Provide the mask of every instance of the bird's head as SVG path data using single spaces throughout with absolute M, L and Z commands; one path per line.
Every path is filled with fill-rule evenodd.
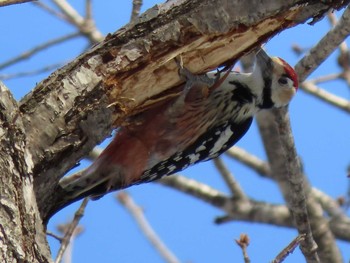
M 298 77 L 295 71 L 287 62 L 282 59 L 278 57 L 269 57 L 267 53 L 261 48 L 256 55 L 256 67 L 255 72 L 259 72 L 264 84 L 263 91 L 263 99 L 261 104 L 261 108 L 281 107 L 287 105 L 295 94 L 298 88 Z

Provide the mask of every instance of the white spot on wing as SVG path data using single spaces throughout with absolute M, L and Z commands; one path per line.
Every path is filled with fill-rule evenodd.
M 202 145 L 198 147 L 195 152 L 197 153 L 201 151 L 206 150 L 206 147 L 203 145 Z
M 161 170 L 165 169 L 164 163 L 162 163 L 159 167 L 158 165 L 158 170 Z
M 196 161 L 200 160 L 200 154 L 191 154 L 189 155 L 188 156 L 188 157 L 190 161 L 191 164 L 195 163 Z
M 175 165 L 171 165 L 167 167 L 169 171 L 169 172 L 173 172 L 177 167 Z
M 226 126 L 228 127 L 223 131 L 218 139 L 215 143 L 212 149 L 210 149 L 209 155 L 212 155 L 220 151 L 223 147 L 228 141 L 231 136 L 233 135 L 233 131 L 231 131 L 230 126 Z
M 174 157 L 175 162 L 176 161 L 180 161 L 182 158 L 182 156 L 180 155 L 178 155 Z

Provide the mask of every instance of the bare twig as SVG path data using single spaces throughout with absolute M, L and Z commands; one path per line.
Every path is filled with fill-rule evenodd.
M 0 74 L 0 80 L 7 80 L 15 78 L 32 76 L 47 72 L 56 69 L 61 66 L 65 64 L 64 62 L 60 62 L 62 63 L 58 63 L 46 66 L 42 68 L 31 71 L 14 73 L 12 74 Z
M 271 170 L 270 167 L 268 163 L 262 160 L 243 149 L 236 146 L 233 146 L 225 153 L 229 156 L 241 162 L 254 170 L 259 174 L 263 176 L 268 176 L 268 178 L 271 174 Z
M 92 12 L 92 0 L 86 0 L 85 7 L 85 19 L 87 20 L 91 20 L 93 19 Z
M 330 104 L 348 113 L 350 113 L 350 102 L 347 100 L 328 92 L 327 91 L 316 86 L 316 85 L 309 81 L 305 81 L 301 84 L 301 88 L 308 93 L 314 95 L 321 100 Z
M 323 208 L 331 218 L 331 220 L 339 220 L 337 219 L 341 218 L 344 220 L 349 221 L 349 218 L 347 217 L 337 201 L 326 194 L 324 193 L 320 190 L 316 188 L 312 188 L 311 194 L 315 200 L 319 202 Z
M 241 234 L 239 240 L 235 240 L 237 245 L 242 249 L 243 257 L 244 257 L 244 261 L 245 263 L 249 263 L 251 262 L 249 256 L 247 252 L 247 248 L 250 242 L 249 236 L 246 234 Z
M 350 206 L 350 165 L 348 165 L 347 170 L 348 186 L 347 185 L 346 201 L 344 206 L 346 211 L 347 210 L 348 210 Z
M 61 11 L 63 13 L 67 16 L 70 22 L 74 25 L 82 25 L 84 22 L 84 18 L 80 16 L 78 12 L 65 0 L 52 0 L 52 1 Z
M 284 261 L 289 254 L 293 253 L 293 252 L 298 245 L 306 238 L 306 235 L 304 234 L 300 234 L 286 247 L 280 252 L 272 262 L 273 263 L 280 263 Z
M 67 16 L 66 16 L 62 13 L 52 8 L 46 4 L 42 2 L 33 2 L 32 4 L 42 9 L 55 17 L 60 19 L 66 22 L 70 21 L 69 20 Z
M 17 4 L 21 4 L 23 3 L 36 1 L 38 0 L 3 0 L 1 1 L 0 2 L 0 7 L 11 5 Z
M 175 189 L 191 196 L 199 199 L 216 207 L 220 207 L 220 208 L 224 207 L 226 200 L 228 197 L 223 193 L 207 185 L 192 179 L 190 179 L 180 175 L 171 175 L 173 176 L 164 177 L 155 182 Z
M 343 73 L 332 73 L 334 74 L 330 74 L 322 76 L 317 77 L 313 79 L 309 79 L 308 82 L 312 82 L 313 84 L 317 84 L 326 82 L 336 80 L 343 77 L 342 76 Z
M 60 249 L 59 250 L 56 258 L 55 263 L 59 263 L 61 260 L 63 255 L 69 244 L 71 238 L 80 220 L 83 216 L 84 215 L 84 211 L 88 203 L 89 199 L 87 198 L 85 198 L 81 204 L 79 208 L 76 212 L 72 221 L 68 226 L 65 232 L 64 236 L 62 240 Z
M 68 34 L 64 36 L 60 37 L 50 40 L 31 49 L 24 52 L 18 56 L 11 58 L 11 59 L 0 64 L 0 69 L 2 69 L 16 63 L 29 58 L 35 54 L 43 50 L 55 45 L 74 38 L 79 36 L 81 32 L 76 32 L 74 33 Z
M 133 0 L 132 10 L 131 17 L 130 21 L 132 22 L 135 21 L 135 20 L 139 15 L 142 4 L 143 1 L 141 0 Z
M 232 194 L 235 198 L 241 199 L 245 199 L 246 197 L 245 193 L 244 192 L 241 188 L 239 184 L 227 168 L 221 158 L 215 158 L 214 161 L 214 163 L 219 172 L 226 183 Z
M 172 263 L 176 263 L 180 262 L 176 257 L 165 245 L 159 237 L 152 228 L 145 217 L 141 208 L 137 206 L 130 196 L 123 190 L 116 195 L 117 199 L 130 213 L 136 221 L 138 225 L 142 231 L 148 239 L 154 246 L 166 262 Z
M 88 38 L 92 44 L 94 44 L 100 42 L 104 38 L 102 33 L 97 29 L 92 19 L 90 19 L 92 15 L 91 13 L 87 15 L 89 19 L 85 19 L 65 0 L 52 0 L 52 1 L 61 11 L 68 19 L 69 22 L 73 25 L 78 28 L 81 33 L 88 37 Z M 87 2 L 87 9 L 89 9 L 89 5 Z M 90 9 L 91 10 L 87 12 L 89 13 L 92 10 Z
M 52 237 L 59 241 L 59 242 L 63 242 L 62 241 L 63 238 L 50 231 L 46 231 L 46 233 L 47 235 Z
M 70 238 L 69 244 L 68 244 L 66 249 L 64 253 L 63 252 L 62 260 L 60 260 L 64 263 L 71 263 L 72 261 L 72 257 L 73 245 L 76 238 L 79 235 L 84 231 L 83 227 L 79 226 L 77 226 L 73 232 Z M 61 224 L 57 226 L 58 232 L 59 230 L 62 234 L 66 233 L 67 229 L 69 228 L 69 224 Z

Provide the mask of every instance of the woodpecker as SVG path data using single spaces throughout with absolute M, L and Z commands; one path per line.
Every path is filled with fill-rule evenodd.
M 185 68 L 180 69 L 180 75 L 187 79 L 179 96 L 163 103 L 139 115 L 129 125 L 119 128 L 114 139 L 90 167 L 85 170 L 82 175 L 67 182 L 62 181 L 61 186 L 66 192 L 66 197 L 70 202 L 88 196 L 102 196 L 106 193 L 136 184 L 151 182 L 164 176 L 176 173 L 194 164 L 212 159 L 220 155 L 237 142 L 248 130 L 252 122 L 253 117 L 259 110 L 280 107 L 287 105 L 298 89 L 298 77 L 293 68 L 281 58 L 270 58 L 264 50 L 260 49 L 257 53 L 255 67 L 252 73 L 231 72 L 220 78 L 214 73 L 208 73 L 204 75 L 193 75 Z

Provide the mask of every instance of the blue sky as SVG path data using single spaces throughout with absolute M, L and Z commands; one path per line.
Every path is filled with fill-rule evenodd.
M 252 238 L 248 251 L 253 262 L 268 262 L 274 258 L 280 250 L 296 236 L 296 231 L 288 229 L 258 224 L 235 222 L 218 226 L 213 223 L 214 218 L 223 214 L 218 210 L 198 200 L 156 184 L 148 184 L 127 189 L 135 201 L 144 209 L 146 217 L 163 240 L 182 262 L 243 262 L 240 249 L 233 242 L 242 233 L 246 233 Z M 350 146 L 350 125 L 349 115 L 300 91 L 290 105 L 290 116 L 297 149 L 303 161 L 306 173 L 312 185 L 334 197 L 345 195 L 347 188 L 346 168 L 350 162 L 349 152 Z M 159 255 L 140 232 L 131 216 L 114 200 L 114 193 L 94 202 L 90 202 L 81 223 L 85 229 L 84 233 L 74 242 L 73 262 L 163 262 Z M 75 29 L 30 4 L 23 4 L 0 9 L 0 18 L 2 38 L 0 42 L 0 63 L 26 50 L 50 39 L 74 32 Z M 273 38 L 266 46 L 269 53 L 283 58 L 293 66 L 300 58 L 291 51 L 291 45 L 296 44 L 308 48 L 313 46 L 329 29 L 329 22 L 325 19 L 313 26 L 302 25 L 286 31 Z M 276 185 L 270 181 L 262 179 L 250 170 L 237 162 L 225 157 L 230 168 L 246 193 L 257 200 L 283 204 L 283 199 Z M 0 73 L 10 73 L 40 68 L 49 64 L 68 61 L 81 53 L 88 43 L 82 38 L 78 38 L 45 51 L 34 57 L 12 67 L 7 68 Z M 115 31 L 129 21 L 131 9 L 131 0 L 118 1 L 94 1 L 94 15 L 97 26 L 104 34 Z M 186 170 L 182 174 L 208 184 L 221 191 L 228 193 L 228 189 L 214 168 L 212 163 L 207 162 Z M 34 76 L 5 81 L 17 99 L 21 98 L 49 73 Z M 238 145 L 265 160 L 266 156 L 255 123 Z M 59 212 L 49 223 L 49 230 L 54 231 L 57 224 L 69 221 L 78 205 L 78 203 Z M 350 90 L 342 81 L 329 82 L 321 87 L 349 100 Z M 311 77 L 332 73 L 341 71 L 336 64 L 337 50 Z M 339 242 L 345 260 L 349 262 L 350 256 L 349 243 Z M 301 252 L 297 249 L 285 262 L 303 262 Z M 55 257 L 59 245 L 56 240 L 48 238 Z M 83 14 L 83 1 L 69 1 Z M 143 11 L 160 1 L 144 1 Z M 83 161 L 80 168 L 88 163 Z

